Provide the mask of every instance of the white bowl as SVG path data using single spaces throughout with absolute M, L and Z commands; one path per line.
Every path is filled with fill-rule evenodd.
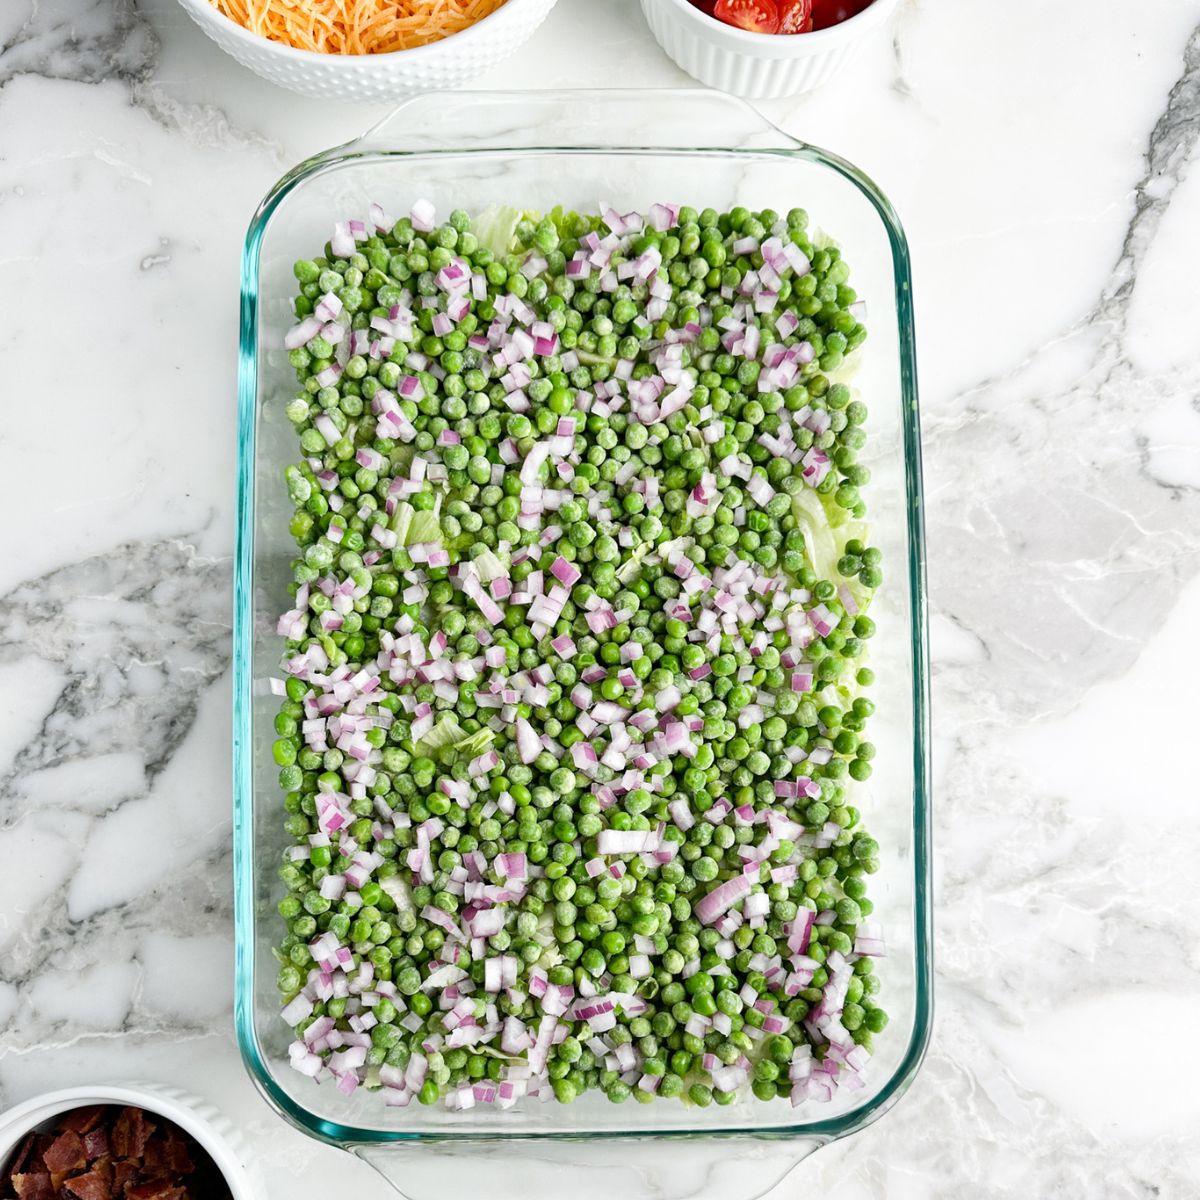
M 443 40 L 407 50 L 368 55 L 332 55 L 297 49 L 259 36 L 221 14 L 206 0 L 179 0 L 185 10 L 211 39 L 238 61 L 272 83 L 315 97 L 355 102 L 393 102 L 417 92 L 456 87 L 510 56 L 542 23 L 557 0 L 508 0 L 494 13 L 466 29 Z
M 641 0 L 643 14 L 662 49 L 687 73 L 711 87 L 750 99 L 778 98 L 810 90 L 823 83 L 851 58 L 865 38 L 887 22 L 899 0 L 877 0 L 858 14 L 831 28 L 793 35 L 769 35 L 748 32 L 712 18 L 686 0 Z
M 138 1083 L 130 1085 L 100 1085 L 71 1088 L 44 1094 L 16 1106 L 0 1116 L 0 1169 L 4 1165 L 27 1133 L 60 1114 L 77 1108 L 100 1104 L 134 1106 L 168 1119 L 192 1137 L 208 1152 L 229 1186 L 233 1200 L 264 1200 L 266 1193 L 255 1173 L 246 1165 L 241 1136 L 231 1122 L 210 1105 L 177 1089 L 151 1084 Z

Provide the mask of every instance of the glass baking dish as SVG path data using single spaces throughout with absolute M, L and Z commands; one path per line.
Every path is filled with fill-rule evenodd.
M 840 158 L 786 136 L 743 102 L 708 91 L 648 92 L 626 91 L 432 95 L 411 100 L 359 139 L 302 162 L 267 194 L 250 226 L 243 251 L 239 380 L 239 521 L 235 584 L 234 815 L 236 886 L 236 1027 L 248 1070 L 271 1105 L 310 1135 L 353 1150 L 374 1163 L 408 1196 L 445 1194 L 447 1156 L 454 1156 L 455 1190 L 526 1197 L 563 1186 L 562 1167 L 575 1165 L 568 1185 L 578 1196 L 685 1197 L 703 1187 L 736 1198 L 761 1194 L 811 1149 L 862 1127 L 885 1112 L 911 1083 L 926 1048 L 931 1020 L 926 632 L 920 454 L 909 261 L 904 235 L 887 200 L 869 179 Z M 349 1098 L 291 1071 L 285 1051 L 291 1033 L 280 1018 L 271 948 L 279 933 L 277 869 L 285 842 L 271 724 L 278 704 L 266 681 L 278 668 L 277 614 L 286 607 L 292 544 L 282 470 L 298 452 L 284 409 L 295 385 L 281 342 L 291 320 L 292 262 L 325 242 L 334 220 L 364 212 L 372 199 L 401 212 L 422 195 L 443 210 L 502 204 L 547 211 L 557 204 L 592 209 L 601 200 L 624 212 L 662 199 L 721 209 L 803 206 L 844 249 L 857 291 L 868 302 L 870 330 L 853 381 L 868 405 L 871 540 L 883 549 L 887 578 L 871 610 L 879 625 L 871 655 L 877 678 L 872 736 L 879 750 L 869 791 L 859 803 L 884 856 L 872 892 L 890 949 L 880 968 L 891 1025 L 878 1040 L 867 1087 L 824 1106 L 746 1102 L 700 1110 L 675 1103 L 614 1106 L 596 1092 L 569 1106 L 536 1103 L 505 1111 L 444 1112 L 440 1107 L 389 1109 L 362 1089 Z

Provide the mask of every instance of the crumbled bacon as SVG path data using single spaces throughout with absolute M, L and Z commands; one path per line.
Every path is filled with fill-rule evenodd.
M 182 1188 L 174 1187 L 169 1180 L 151 1180 L 126 1187 L 125 1200 L 182 1200 L 185 1194 Z
M 114 1195 L 113 1184 L 113 1172 L 111 1161 L 105 1158 L 94 1165 L 91 1170 L 64 1181 L 63 1192 L 77 1200 L 112 1200 Z
M 42 1171 L 29 1173 L 14 1173 L 11 1177 L 12 1185 L 19 1200 L 52 1200 L 55 1196 L 49 1173 Z
M 156 1126 L 147 1120 L 145 1114 L 141 1109 L 127 1107 L 122 1109 L 113 1126 L 111 1137 L 112 1151 L 117 1157 L 140 1159 L 144 1157 L 146 1143 Z
M 92 1161 L 110 1153 L 110 1143 L 107 1129 L 102 1128 L 87 1131 L 83 1136 L 84 1151 L 88 1161 Z
M 42 1156 L 43 1165 L 52 1174 L 66 1173 L 82 1167 L 87 1163 L 81 1138 L 74 1130 L 68 1129 L 56 1138 Z
M 211 1158 L 183 1131 L 134 1107 L 92 1106 L 63 1114 L 50 1134 L 33 1132 L 25 1138 L 0 1174 L 0 1200 L 191 1200 L 230 1200 L 229 1190 Z
M 62 1116 L 60 1123 L 63 1129 L 72 1130 L 82 1135 L 96 1128 L 100 1123 L 104 1115 L 106 1106 L 98 1105 L 72 1110 Z

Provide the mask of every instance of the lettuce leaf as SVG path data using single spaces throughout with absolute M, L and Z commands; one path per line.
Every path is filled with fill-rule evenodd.
M 413 750 L 414 756 L 433 758 L 442 751 L 464 741 L 468 736 L 452 713 L 446 713 L 423 738 L 414 743 Z
M 517 244 L 516 229 L 521 219 L 539 220 L 539 214 L 527 212 L 508 206 L 489 206 L 473 220 L 471 228 L 481 245 L 500 258 L 513 251 Z
M 620 584 L 626 585 L 634 580 L 640 572 L 642 560 L 652 548 L 652 543 L 645 541 L 633 548 L 628 559 L 616 570 L 615 577 Z
M 842 581 L 837 571 L 837 562 L 843 554 L 846 542 L 856 537 L 865 540 L 866 524 L 855 520 L 830 498 L 804 485 L 793 496 L 793 514 L 805 540 L 806 552 L 810 565 L 819 578 L 836 582 Z
M 416 452 L 415 446 L 411 444 L 400 443 L 392 451 L 389 456 L 389 471 L 394 476 L 409 475 L 409 469 Z
M 390 523 L 392 529 L 397 535 L 397 546 L 406 546 L 418 543 L 434 543 L 441 545 L 443 541 L 440 519 L 437 510 L 416 510 L 406 501 L 402 501 L 398 505 Z
M 846 542 L 857 538 L 866 543 L 868 528 L 865 522 L 854 519 L 829 496 L 806 486 L 798 490 L 793 499 L 793 514 L 804 537 L 809 564 L 818 577 L 847 588 L 862 613 L 870 606 L 873 593 L 862 585 L 857 577 L 846 579 L 838 572 L 837 562 L 844 555 Z
M 427 510 L 422 510 L 414 512 L 404 545 L 409 545 L 417 543 L 433 543 L 442 544 L 442 534 L 439 516 L 435 511 Z
M 497 578 L 509 576 L 511 567 L 508 553 L 498 554 L 489 548 L 485 548 L 471 560 L 474 569 L 481 583 L 488 584 Z
M 408 534 L 415 511 L 407 502 L 400 502 L 391 520 L 391 528 L 397 535 L 397 545 L 402 546 L 407 544 Z
M 453 744 L 455 751 L 461 753 L 465 756 L 473 758 L 488 751 L 495 739 L 495 732 L 489 729 L 483 729 Z

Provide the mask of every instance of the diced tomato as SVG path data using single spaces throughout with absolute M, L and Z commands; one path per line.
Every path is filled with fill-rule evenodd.
M 776 0 L 717 0 L 714 11 L 716 17 L 726 23 L 750 32 L 772 34 L 780 32 L 780 17 Z
M 812 28 L 817 29 L 827 28 L 842 22 L 858 14 L 870 6 L 873 0 L 811 0 Z
M 707 14 L 729 24 L 752 32 L 793 34 L 828 28 L 848 19 L 867 9 L 874 0 L 691 0 L 692 4 Z
M 794 34 L 808 32 L 812 27 L 813 0 L 791 0 L 782 7 L 779 32 L 785 34 Z

